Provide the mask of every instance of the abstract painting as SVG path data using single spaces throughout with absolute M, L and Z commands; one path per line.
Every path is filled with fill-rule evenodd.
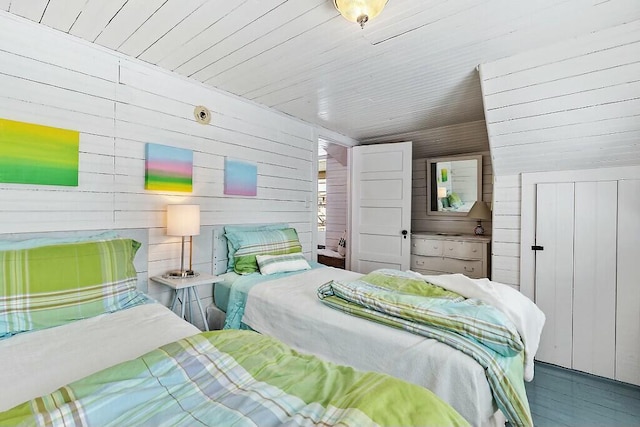
M 245 162 L 225 158 L 225 171 L 224 194 L 229 195 L 256 196 L 257 192 L 257 165 Z
M 192 190 L 193 151 L 186 149 L 182 149 L 159 144 L 147 143 L 146 148 L 145 177 L 145 189 L 150 190 L 188 192 Z
M 78 186 L 79 140 L 79 132 L 75 131 L 22 122 L 0 119 L 0 182 L 13 183 L 73 186 Z

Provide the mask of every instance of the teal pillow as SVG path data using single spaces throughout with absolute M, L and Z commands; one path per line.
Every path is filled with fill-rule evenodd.
M 52 327 L 105 313 L 112 312 L 147 302 L 147 297 L 137 291 L 137 275 L 133 262 L 134 257 L 141 244 L 131 239 L 115 239 L 45 246 L 35 248 L 0 251 L 0 339 L 19 333 Z
M 237 245 L 237 242 L 231 240 L 226 233 L 232 233 L 232 239 L 239 234 L 245 232 L 249 232 L 265 230 L 275 230 L 288 228 L 288 225 L 283 223 L 274 223 L 276 224 L 253 225 L 224 226 L 225 234 L 227 238 L 228 259 L 227 266 L 227 272 L 234 271 L 234 264 L 235 262 L 234 257 Z
M 278 255 L 302 252 L 302 248 L 296 231 L 293 227 L 280 230 L 267 230 L 237 233 L 229 232 L 228 237 L 235 244 L 234 265 L 234 271 L 239 274 L 247 274 L 259 271 L 256 255 Z

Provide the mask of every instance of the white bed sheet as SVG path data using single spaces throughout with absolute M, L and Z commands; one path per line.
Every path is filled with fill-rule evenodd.
M 22 334 L 0 341 L 0 411 L 4 411 L 33 398 L 50 393 L 62 386 L 96 372 L 124 361 L 133 359 L 161 346 L 200 332 L 196 327 L 181 319 L 160 303 L 151 303 L 112 313 L 102 315 L 53 328 Z
M 358 273 L 327 267 L 315 269 L 293 276 L 256 285 L 249 293 L 244 313 L 243 322 L 259 332 L 275 337 L 301 352 L 315 354 L 327 360 L 361 369 L 385 373 L 414 383 L 429 389 L 449 403 L 474 426 L 504 425 L 504 416 L 497 410 L 483 368 L 470 357 L 438 341 L 346 314 L 322 304 L 315 294 L 318 286 L 331 280 L 353 280 L 363 275 Z

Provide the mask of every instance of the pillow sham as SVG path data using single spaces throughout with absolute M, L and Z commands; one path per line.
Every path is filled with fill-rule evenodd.
M 237 233 L 228 233 L 228 238 L 233 241 L 236 249 L 234 257 L 234 271 L 239 274 L 247 274 L 259 271 L 256 259 L 256 255 L 279 255 L 293 253 L 302 252 L 302 248 L 296 231 L 293 227 L 280 230 L 267 230 Z
M 133 239 L 113 239 L 108 240 L 45 246 L 35 248 L 0 251 L 0 339 L 24 332 L 52 327 L 108 312 L 112 312 L 148 302 L 148 298 L 136 290 L 137 274 L 132 261 L 141 244 Z
M 276 223 L 275 224 L 253 225 L 224 226 L 225 233 L 225 238 L 227 237 L 228 258 L 227 267 L 227 272 L 234 271 L 234 265 L 235 261 L 234 257 L 237 246 L 237 242 L 232 239 L 240 233 L 267 230 L 276 230 L 288 228 L 288 225 L 283 223 Z M 229 233 L 232 237 L 230 239 L 227 233 Z
M 89 241 L 106 240 L 115 239 L 119 237 L 117 233 L 113 231 L 106 231 L 95 235 L 83 236 L 49 237 L 43 237 L 20 240 L 0 240 L 0 251 L 20 249 L 27 249 L 42 246 Z
M 312 269 L 311 267 L 302 253 L 292 253 L 294 254 L 274 255 L 257 255 L 256 259 L 261 275 L 268 275 L 278 273 L 299 271 Z

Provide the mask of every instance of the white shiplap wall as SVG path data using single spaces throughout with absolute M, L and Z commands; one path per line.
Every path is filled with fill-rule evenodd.
M 496 279 L 519 286 L 520 198 L 520 174 L 526 172 L 558 171 L 636 165 L 640 165 L 640 19 L 628 23 L 567 40 L 548 47 L 527 52 L 480 66 L 480 72 L 488 134 L 495 176 L 494 215 L 494 240 L 501 245 L 494 247 L 493 268 Z
M 0 20 L 0 117 L 8 119 L 81 131 L 79 187 L 40 186 L 0 183 L 0 233 L 38 232 L 75 230 L 145 228 L 149 232 L 148 272 L 151 277 L 179 265 L 180 240 L 165 236 L 165 208 L 168 203 L 196 203 L 201 205 L 203 230 L 194 240 L 194 269 L 211 271 L 212 225 L 229 223 L 286 222 L 298 229 L 306 255 L 314 254 L 315 203 L 317 167 L 317 131 L 315 127 L 240 98 L 207 88 L 200 84 L 16 17 L 2 13 Z M 147 141 L 194 150 L 193 192 L 188 194 L 144 190 L 144 149 Z M 256 163 L 258 167 L 258 196 L 250 198 L 224 196 L 224 156 Z M 212 125 L 205 126 L 195 123 L 192 114 L 195 105 L 206 105 L 212 112 Z M 149 283 L 149 294 L 167 303 L 170 295 L 164 287 Z M 204 304 L 211 302 L 211 286 L 200 289 Z

